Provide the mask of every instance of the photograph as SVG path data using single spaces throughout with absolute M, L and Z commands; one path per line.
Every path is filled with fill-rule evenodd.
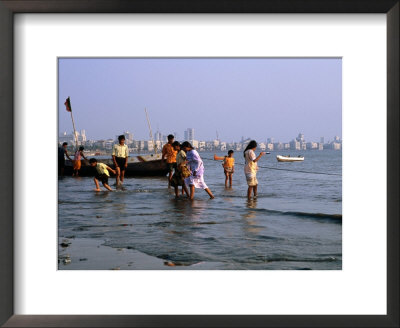
M 197 326 L 290 327 L 365 326 L 386 327 L 399 325 L 398 261 L 399 135 L 399 0 L 338 2 L 326 1 L 223 2 L 91 1 L 42 0 L 38 2 L 0 0 L 1 103 L 5 160 L 0 171 L 4 185 L 2 195 L 0 295 L 0 326 L 38 327 L 51 326 Z M 42 177 L 31 171 L 39 152 L 47 153 Z
M 58 57 L 58 270 L 342 270 L 342 59 L 338 57 L 312 58 L 225 57 L 147 57 L 98 58 Z

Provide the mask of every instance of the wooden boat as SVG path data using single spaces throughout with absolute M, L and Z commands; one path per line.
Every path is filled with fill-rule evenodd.
M 289 162 L 304 161 L 304 156 L 293 157 L 287 156 L 277 155 L 277 158 L 278 162 Z
M 142 176 L 164 176 L 168 173 L 168 169 L 166 163 L 161 160 L 161 154 L 150 154 L 146 155 L 130 156 L 128 159 L 128 166 L 125 171 L 125 177 Z M 88 161 L 82 159 L 81 164 L 81 168 L 79 171 L 79 176 L 95 176 L 95 169 L 89 165 Z M 68 176 L 73 174 L 73 163 L 67 159 L 64 171 L 64 175 Z M 111 157 L 105 159 L 97 158 L 98 162 L 104 163 L 114 169 L 115 169 L 114 164 Z

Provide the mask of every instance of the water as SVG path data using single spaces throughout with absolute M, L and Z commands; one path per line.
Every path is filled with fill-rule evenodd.
M 196 188 L 195 200 L 191 202 L 183 198 L 175 201 L 173 189 L 168 190 L 166 178 L 126 178 L 124 184 L 125 190 L 114 192 L 94 192 L 93 178 L 77 178 L 67 177 L 59 180 L 59 237 L 89 238 L 104 241 L 105 245 L 115 248 L 128 248 L 195 270 L 197 265 L 206 263 L 208 269 L 255 269 L 340 270 L 342 266 L 342 166 L 341 151 L 286 151 L 272 152 L 260 160 L 257 178 L 259 182 L 257 200 L 248 201 L 246 197 L 247 187 L 243 171 L 243 152 L 235 152 L 236 165 L 232 190 L 225 188 L 223 170 L 220 161 L 212 161 L 213 153 L 201 153 L 205 166 L 205 181 L 216 197 L 211 201 L 205 191 Z M 305 155 L 305 162 L 280 163 L 275 159 L 277 154 Z M 297 171 L 317 172 L 326 174 L 311 174 Z M 109 182 L 112 187 L 115 181 L 112 177 Z

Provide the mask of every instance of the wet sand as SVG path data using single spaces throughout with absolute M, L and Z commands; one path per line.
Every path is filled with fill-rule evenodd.
M 163 260 L 146 254 L 133 249 L 119 248 L 115 248 L 103 245 L 104 242 L 96 239 L 76 238 L 59 238 L 59 242 L 58 269 L 63 270 L 147 270 L 190 269 L 217 269 L 223 264 L 213 263 L 209 263 L 203 262 L 188 266 L 182 265 Z

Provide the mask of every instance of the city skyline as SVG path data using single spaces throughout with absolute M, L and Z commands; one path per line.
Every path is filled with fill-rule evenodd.
M 306 140 L 304 134 L 300 133 L 290 141 L 277 141 L 272 136 L 263 141 L 258 140 L 258 148 L 265 151 L 286 150 L 322 150 L 326 149 L 341 150 L 342 146 L 342 140 L 339 136 L 335 136 L 332 141 L 325 142 L 325 138 L 321 137 L 319 141 L 311 140 Z M 218 139 L 210 140 L 195 140 L 195 129 L 189 128 L 184 131 L 185 140 L 189 141 L 196 150 L 203 151 L 225 151 L 231 149 L 238 151 L 245 148 L 252 138 L 243 138 L 238 142 L 231 142 Z M 77 131 L 75 136 L 74 133 L 68 134 L 65 132 L 59 136 L 59 145 L 66 141 L 73 148 L 79 145 L 86 147 L 87 151 L 110 151 L 115 144 L 118 143 L 119 136 L 117 134 L 114 138 L 95 140 L 87 139 L 85 130 Z M 160 150 L 168 141 L 168 136 L 157 132 L 152 136 L 146 140 L 141 140 L 135 139 L 133 134 L 128 131 L 121 132 L 125 137 L 125 143 L 130 151 L 135 153 L 150 152 Z M 176 140 L 180 141 L 176 133 L 174 133 Z
M 153 137 L 154 141 L 167 141 L 167 136 L 170 134 L 174 135 L 175 139 L 179 141 L 200 140 L 205 141 L 209 141 L 218 140 L 231 143 L 238 143 L 248 139 L 255 139 L 250 136 L 243 136 L 238 140 L 229 139 L 227 140 L 223 140 L 220 138 L 216 138 L 216 136 L 210 138 L 202 139 L 196 138 L 196 128 L 189 128 L 193 130 L 192 135 L 195 138 L 187 138 L 185 137 L 187 130 L 185 130 L 181 133 L 177 132 L 172 132 L 164 133 L 160 131 L 153 132 Z M 125 135 L 129 139 L 126 134 L 130 134 L 132 140 L 151 140 L 149 134 L 143 138 L 137 138 L 134 133 L 129 130 L 121 131 L 113 135 L 108 136 L 104 136 L 96 139 L 88 137 L 86 133 L 86 128 L 81 130 L 77 130 L 78 140 L 80 140 L 81 133 L 83 132 L 85 136 L 85 140 L 111 140 L 109 139 L 117 140 L 118 135 Z M 267 142 L 276 143 L 280 142 L 285 143 L 289 142 L 297 138 L 300 134 L 305 135 L 303 132 L 298 132 L 293 134 L 292 138 L 285 140 L 279 140 L 272 136 L 265 137 L 257 141 L 262 142 Z M 337 135 L 327 137 L 321 136 L 315 139 L 305 138 L 306 142 L 322 142 L 322 143 L 334 141 L 337 138 L 342 139 L 342 136 Z M 73 136 L 74 132 L 73 130 L 69 131 L 65 131 L 59 132 L 59 138 L 65 135 Z
M 144 108 L 147 108 L 153 132 L 172 133 L 177 131 L 179 140 L 184 139 L 184 130 L 191 126 L 195 126 L 197 138 L 202 140 L 215 139 L 217 132 L 220 139 L 231 141 L 251 136 L 260 140 L 273 136 L 277 140 L 288 140 L 300 130 L 311 139 L 330 138 L 336 135 L 341 136 L 341 96 L 342 78 L 341 59 L 337 58 L 298 59 L 294 58 L 279 59 L 269 58 L 220 58 L 154 59 L 149 58 L 99 59 L 60 58 L 59 63 L 59 131 L 70 131 L 72 127 L 70 116 L 64 105 L 65 99 L 71 96 L 71 104 L 77 130 L 84 129 L 91 138 L 98 139 L 118 134 L 122 131 L 131 131 L 137 139 L 147 139 L 149 134 Z

